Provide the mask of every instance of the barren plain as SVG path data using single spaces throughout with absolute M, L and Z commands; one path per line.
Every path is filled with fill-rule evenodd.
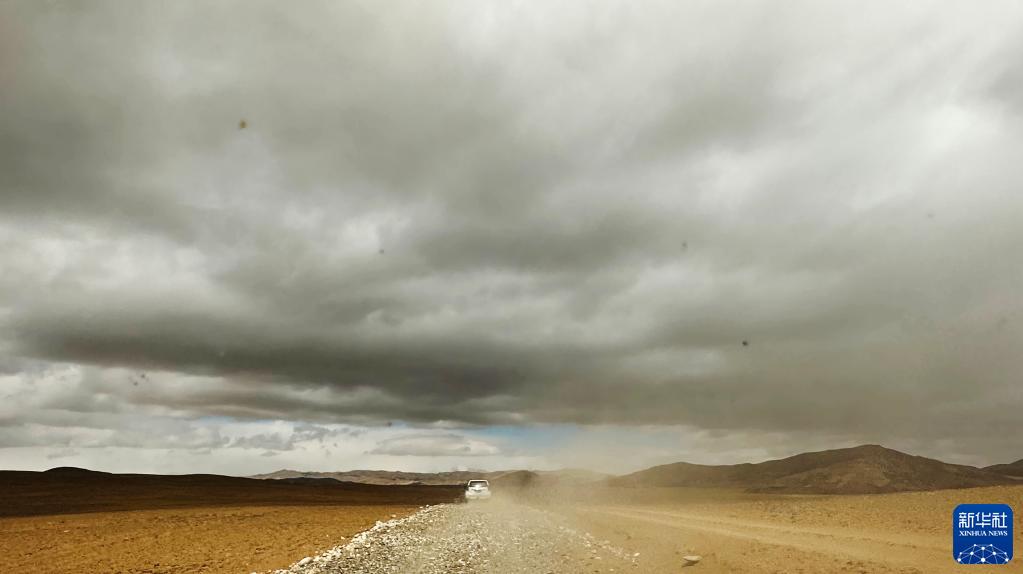
M 345 483 L 291 483 L 205 476 L 155 477 L 62 471 L 51 473 L 0 473 L 0 572 L 168 574 L 241 574 L 287 570 L 299 574 L 458 573 L 523 574 L 536 572 L 593 573 L 627 572 L 650 573 L 701 572 L 712 573 L 874 573 L 924 574 L 962 571 L 950 554 L 951 513 L 958 503 L 999 502 L 1023 509 L 1023 485 L 863 495 L 802 495 L 749 492 L 733 488 L 587 486 L 504 489 L 489 503 L 456 504 L 459 487 L 354 485 Z M 1001 572 L 1023 572 L 1018 557 Z M 684 556 L 700 556 L 697 564 L 685 567 Z M 1015 528 L 1018 537 L 1023 528 L 1017 513 Z

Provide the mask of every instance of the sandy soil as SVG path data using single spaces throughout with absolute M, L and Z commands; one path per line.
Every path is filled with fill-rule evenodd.
M 962 572 L 963 566 L 952 561 L 950 538 L 951 512 L 961 502 L 1002 501 L 1018 508 L 1023 502 L 1023 486 L 918 493 L 854 496 L 804 496 L 754 495 L 729 490 L 651 489 L 587 493 L 583 502 L 564 492 L 543 501 L 534 494 L 523 497 L 496 497 L 492 502 L 441 506 L 372 533 L 361 545 L 356 542 L 289 570 L 286 574 L 381 574 L 398 571 L 407 574 L 500 574 L 637 572 L 642 573 L 879 573 L 920 574 Z M 701 555 L 699 563 L 683 570 L 683 555 Z M 1017 559 L 999 572 L 1023 572 L 1023 561 Z
M 313 506 L 208 508 L 131 511 L 8 518 L 0 519 L 0 572 L 66 573 L 71 574 L 128 573 L 174 573 L 239 574 L 285 567 L 298 559 L 344 542 L 344 538 L 371 527 L 376 521 L 409 514 L 418 506 L 360 506 Z
M 724 491 L 681 489 L 652 489 L 642 492 L 608 494 L 608 501 L 593 500 L 576 506 L 560 505 L 560 512 L 573 517 L 593 534 L 625 548 L 640 551 L 639 568 L 641 572 L 676 572 L 684 554 L 697 554 L 704 557 L 697 570 L 708 573 L 924 573 L 961 572 L 963 567 L 953 561 L 951 553 L 951 515 L 956 504 L 974 502 L 1002 502 L 1016 509 L 1023 508 L 1023 486 L 1015 486 L 896 494 L 853 496 L 781 496 L 753 495 Z M 1018 556 L 999 572 L 1023 572 L 1023 560 Z M 1015 529 L 1018 546 L 1023 525 L 1017 511 Z
M 398 487 L 343 484 L 295 484 L 206 475 L 168 476 L 104 474 L 73 470 L 45 473 L 0 471 L 0 574 L 30 572 L 41 574 L 170 573 L 241 574 L 284 567 L 303 557 L 338 544 L 346 538 L 373 525 L 376 521 L 409 514 L 423 505 L 448 502 L 461 493 L 461 488 L 402 486 Z
M 1023 529 L 1023 485 L 930 492 L 851 496 L 808 496 L 753 494 L 721 489 L 650 488 L 578 489 L 556 492 L 541 489 L 474 505 L 443 505 L 425 521 L 411 522 L 382 534 L 372 556 L 349 557 L 363 569 L 351 570 L 351 561 L 330 562 L 331 572 L 391 572 L 398 563 L 419 572 L 507 573 L 516 572 L 608 572 L 675 573 L 681 570 L 683 554 L 697 554 L 704 558 L 689 572 L 724 573 L 872 573 L 925 574 L 963 571 L 951 558 L 951 512 L 958 503 L 1001 502 L 1016 508 L 1016 544 Z M 410 500 L 385 502 L 386 498 L 420 491 L 366 490 L 374 504 L 346 504 L 339 501 L 360 498 L 360 489 L 328 490 L 288 489 L 291 504 L 258 504 L 39 515 L 39 502 L 29 504 L 34 515 L 0 517 L 0 572 L 84 573 L 244 573 L 281 568 L 340 543 L 379 520 L 408 515 L 420 507 Z M 1020 555 L 998 572 L 1023 572 Z M 340 500 L 330 505 L 313 502 L 331 493 Z M 309 501 L 293 504 L 300 493 Z M 424 490 L 415 496 L 438 496 Z

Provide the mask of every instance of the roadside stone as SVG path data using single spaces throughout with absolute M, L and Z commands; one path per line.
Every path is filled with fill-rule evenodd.
M 548 512 L 527 506 L 492 501 L 481 505 L 445 505 L 429 506 L 410 516 L 377 523 L 368 530 L 353 536 L 347 544 L 337 546 L 313 558 L 303 559 L 287 569 L 277 570 L 274 574 L 521 574 L 544 572 L 592 572 L 593 559 L 600 560 L 607 567 L 636 566 L 633 554 L 589 534 L 566 527 L 560 518 Z M 594 556 L 599 549 L 602 556 Z

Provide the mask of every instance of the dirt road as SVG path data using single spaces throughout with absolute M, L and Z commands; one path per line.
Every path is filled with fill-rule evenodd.
M 962 568 L 951 561 L 948 542 L 942 544 L 933 538 L 921 536 L 898 537 L 861 530 L 851 531 L 841 529 L 778 525 L 773 523 L 709 517 L 695 513 L 628 508 L 580 508 L 579 513 L 589 517 L 590 528 L 596 531 L 607 529 L 629 532 L 632 539 L 645 550 L 644 572 L 674 572 L 680 548 L 704 555 L 699 571 L 710 573 L 753 572 L 773 573 L 828 573 L 837 572 L 902 574 L 958 571 Z
M 319 556 L 306 559 L 288 570 L 279 570 L 277 574 L 373 574 L 392 573 L 415 574 L 482 573 L 505 574 L 540 574 L 558 572 L 634 572 L 637 556 L 577 529 L 563 516 L 507 500 L 496 500 L 457 505 L 451 504 L 429 507 L 410 517 L 377 524 L 375 528 L 356 537 L 350 543 Z
M 237 574 L 273 570 L 308 556 L 306 563 L 289 571 L 304 574 L 513 574 L 634 572 L 638 574 L 685 573 L 870 573 L 893 574 L 962 572 L 950 555 L 951 512 L 960 503 L 1001 502 L 1016 509 L 1017 558 L 997 571 L 1022 573 L 1023 485 L 879 495 L 801 496 L 746 493 L 738 490 L 679 488 L 577 488 L 506 491 L 488 503 L 428 505 L 453 498 L 447 491 L 348 486 L 307 486 L 193 477 L 174 480 L 188 484 L 133 484 L 147 479 L 115 477 L 117 489 L 69 490 L 38 480 L 19 490 L 7 489 L 0 503 L 0 572 L 166 574 Z M 697 566 L 682 569 L 684 555 L 701 555 Z M 63 512 L 42 513 L 41 501 Z M 218 505 L 180 507 L 205 501 Z M 388 520 L 359 535 L 378 520 Z
M 924 574 L 962 571 L 963 566 L 952 562 L 949 536 L 950 504 L 963 497 L 992 496 L 1015 500 L 1023 489 L 851 497 L 780 498 L 754 497 L 679 505 L 663 501 L 657 504 L 555 503 L 538 505 L 499 499 L 486 503 L 435 506 L 406 519 L 379 525 L 351 543 L 285 572 L 292 574 L 373 574 L 387 572 L 427 574 L 452 573 L 506 574 L 635 572 L 640 573 L 841 573 Z M 1017 558 L 999 572 L 1023 572 L 1023 562 Z M 699 564 L 683 567 L 683 555 L 701 555 Z
M 680 551 L 703 555 L 699 572 L 804 573 L 943 573 L 962 572 L 963 566 L 953 562 L 951 551 L 951 515 L 957 504 L 972 502 L 1000 502 L 1015 508 L 1023 508 L 1023 486 L 998 487 L 859 496 L 778 496 L 678 489 L 637 492 L 632 500 L 562 506 L 562 512 L 577 519 L 589 531 L 616 544 L 628 544 L 642 552 L 640 563 L 642 572 L 676 572 Z M 1023 562 L 1019 555 L 1021 516 L 1015 515 L 1017 557 L 1009 564 L 1000 568 L 999 572 L 1023 572 Z

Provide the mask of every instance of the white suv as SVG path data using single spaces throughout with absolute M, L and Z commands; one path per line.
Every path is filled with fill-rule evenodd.
M 486 500 L 490 499 L 491 495 L 489 488 L 489 484 L 487 480 L 471 480 L 466 484 L 465 495 L 465 501 L 476 500 Z

